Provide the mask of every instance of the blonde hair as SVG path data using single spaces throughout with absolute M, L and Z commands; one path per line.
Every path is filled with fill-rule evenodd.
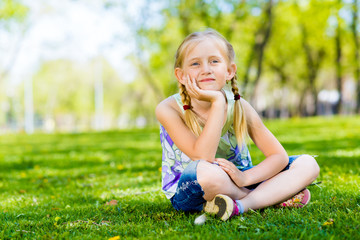
M 184 58 L 188 52 L 192 50 L 197 44 L 206 39 L 214 40 L 226 57 L 227 57 L 228 65 L 235 62 L 235 53 L 232 45 L 220 34 L 212 29 L 210 29 L 200 32 L 195 32 L 187 36 L 181 44 L 177 50 L 175 57 L 175 61 L 174 68 L 182 68 Z M 239 147 L 246 143 L 246 140 L 248 136 L 248 132 L 246 119 L 244 110 L 242 105 L 240 99 L 235 101 L 234 108 L 234 113 L 233 126 Z M 179 87 L 181 99 L 183 104 L 190 106 L 191 109 L 185 110 L 185 122 L 186 124 L 196 136 L 199 136 L 202 130 L 198 116 L 195 113 L 191 108 L 191 99 L 184 85 L 179 82 Z M 230 80 L 231 84 L 231 88 L 234 95 L 239 94 L 239 90 L 237 84 L 237 79 L 236 75 Z

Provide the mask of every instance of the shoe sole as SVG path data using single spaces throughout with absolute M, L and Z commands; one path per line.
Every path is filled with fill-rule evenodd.
M 220 194 L 216 195 L 214 199 L 210 201 L 207 201 L 204 205 L 204 211 L 209 214 L 214 215 L 224 221 L 228 220 L 232 214 L 234 207 L 234 203 L 232 199 L 225 195 Z

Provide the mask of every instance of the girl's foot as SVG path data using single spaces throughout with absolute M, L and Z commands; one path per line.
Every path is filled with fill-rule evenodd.
M 214 197 L 214 199 L 205 203 L 204 204 L 204 211 L 209 214 L 221 218 L 221 220 L 225 221 L 232 217 L 232 216 L 239 215 L 239 210 L 237 205 L 235 201 L 229 197 L 225 195 L 221 194 L 219 194 Z
M 277 205 L 279 207 L 288 207 L 301 208 L 308 204 L 310 201 L 311 195 L 309 190 L 305 188 L 297 194 L 288 200 Z

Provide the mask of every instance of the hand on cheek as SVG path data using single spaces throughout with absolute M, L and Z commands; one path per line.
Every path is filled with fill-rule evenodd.
M 222 98 L 223 101 L 224 99 L 224 97 L 220 91 L 206 90 L 201 89 L 197 84 L 197 82 L 195 78 L 193 78 L 189 75 L 187 75 L 184 82 L 185 87 L 190 97 L 198 100 L 203 101 L 213 102 L 217 100 Z M 224 103 L 225 105 L 225 100 Z

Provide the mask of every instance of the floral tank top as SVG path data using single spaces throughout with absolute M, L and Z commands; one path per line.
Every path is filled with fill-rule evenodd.
M 191 159 L 178 148 L 174 143 L 163 126 L 160 124 L 160 137 L 162 149 L 162 190 L 169 199 L 176 193 L 176 189 L 181 175 L 184 170 L 191 161 Z M 215 158 L 224 158 L 232 162 L 241 170 L 252 167 L 251 157 L 248 149 L 246 145 L 239 147 L 237 143 L 233 127 L 234 98 L 232 92 L 224 89 L 228 104 L 227 115 L 227 119 L 222 130 L 221 137 Z M 173 96 L 181 109 L 183 109 L 180 94 L 175 94 Z

